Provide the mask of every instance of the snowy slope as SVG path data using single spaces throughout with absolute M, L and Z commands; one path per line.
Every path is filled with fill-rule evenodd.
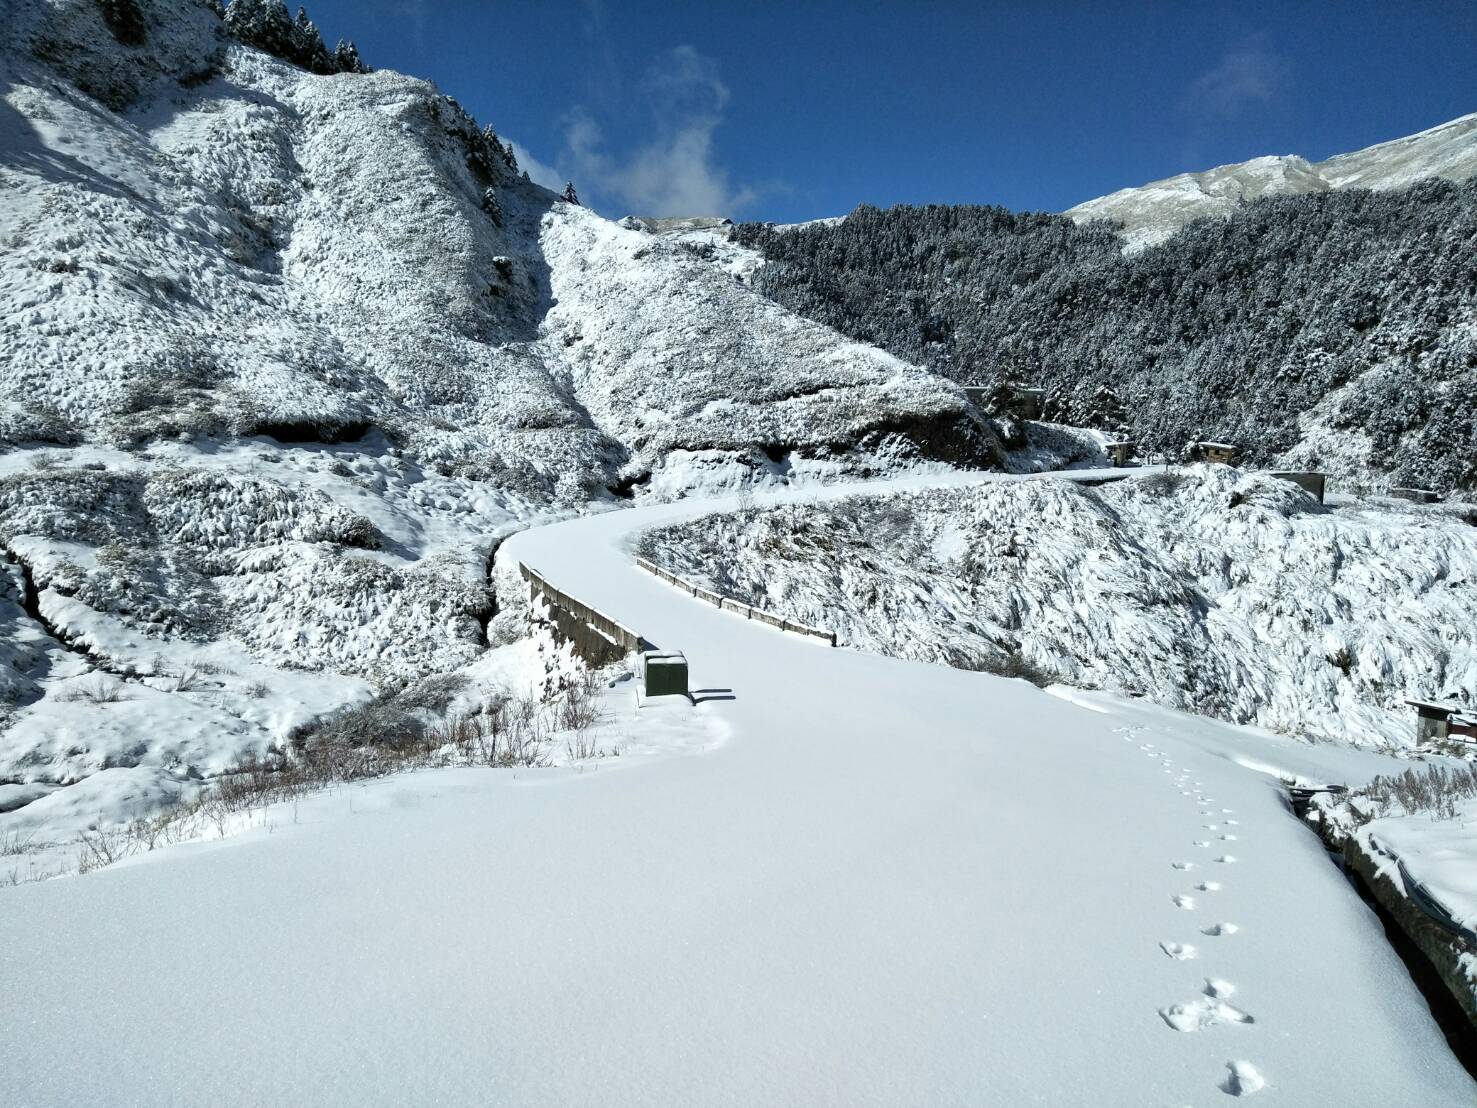
M 698 415 L 713 441 L 691 429 L 679 436 L 685 448 L 774 446 L 829 456 L 859 447 L 869 456 L 886 430 L 901 429 L 905 453 L 991 459 L 989 443 L 953 387 L 796 318 L 674 249 L 642 249 L 646 239 L 556 198 L 481 155 L 481 136 L 469 117 L 428 83 L 385 71 L 320 77 L 221 37 L 210 13 L 185 0 L 153 0 L 148 47 L 113 46 L 96 8 L 79 0 L 22 0 L 19 35 L 5 54 L 7 141 L 22 155 L 7 164 L 6 251 L 0 278 L 0 395 L 41 422 L 52 413 L 79 432 L 125 442 L 152 434 L 280 431 L 296 437 L 357 436 L 366 425 L 384 428 L 420 458 L 547 490 L 565 472 L 593 490 L 659 467 L 668 440 L 609 417 L 608 392 L 619 387 L 624 408 Z M 117 54 L 147 58 L 167 54 L 135 83 L 124 115 L 102 108 L 43 61 Z M 195 56 L 187 87 L 168 76 L 182 67 L 169 50 Z M 635 356 L 642 371 L 611 381 L 606 369 Z M 497 193 L 502 225 L 481 207 L 486 187 Z M 707 407 L 715 398 L 735 402 L 734 420 Z M 726 372 L 716 381 L 697 367 L 722 359 Z
M 1193 219 L 1228 215 L 1246 201 L 1269 195 L 1308 193 L 1347 188 L 1385 190 L 1402 188 L 1431 176 L 1463 181 L 1477 172 L 1477 114 L 1471 114 L 1415 134 L 1314 163 L 1295 155 L 1265 156 L 1200 172 L 1187 173 L 1117 192 L 1079 204 L 1065 213 L 1080 222 L 1101 218 L 1121 222 L 1127 250 L 1138 250 L 1165 240 L 1178 228 Z
M 1206 1104 L 1255 1092 L 1282 1104 L 1470 1105 L 1473 1091 L 1371 913 L 1286 808 L 1275 780 L 1241 766 L 1233 728 L 1064 701 L 1019 682 L 814 644 L 697 603 L 631 564 L 632 531 L 733 504 L 688 504 L 616 513 L 522 533 L 503 549 L 664 646 L 687 651 L 695 688 L 715 691 L 697 707 L 624 707 L 620 724 L 636 737 L 671 712 L 725 722 L 729 741 L 698 755 L 517 774 L 442 770 L 360 786 L 269 812 L 269 826 L 233 838 L 171 849 L 81 878 L 19 887 L 0 897 L 0 971 L 15 1002 L 0 1006 L 9 1095 L 23 1103 L 256 1103 L 313 1101 L 563 1104 Z M 1354 780 L 1348 750 L 1257 736 L 1251 749 L 1265 762 L 1286 756 Z
M 428 82 L 385 71 L 318 76 L 229 38 L 212 6 L 192 0 L 139 0 L 142 42 L 119 42 L 93 0 L 12 0 L 0 49 L 0 625 L 0 811 L 56 833 L 145 813 L 324 712 L 477 663 L 499 639 L 486 567 L 497 541 L 528 523 L 633 496 L 677 497 L 701 489 L 825 480 L 999 460 L 997 443 L 952 384 L 787 312 L 671 241 L 609 222 L 519 177 L 458 105 Z M 119 681 L 118 701 L 87 699 Z
M 1477 687 L 1477 645 L 1471 616 L 1477 609 L 1477 531 L 1457 514 L 1351 501 L 1326 510 L 1291 484 L 1212 465 L 1176 473 L 1141 475 L 1094 490 L 1059 481 L 994 482 L 964 490 L 711 519 L 649 537 L 646 551 L 657 563 L 729 596 L 838 633 L 849 644 L 898 656 L 1101 688 L 1302 737 L 1401 750 L 1415 741 L 1406 696 L 1471 700 Z

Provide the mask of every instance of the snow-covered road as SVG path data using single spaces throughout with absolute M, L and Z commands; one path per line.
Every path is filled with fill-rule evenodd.
M 1014 1104 L 1091 1105 L 1214 1104 L 1230 1092 L 1290 1105 L 1471 1105 L 1475 1093 L 1374 919 L 1286 807 L 1273 778 L 1235 762 L 1239 731 L 1212 722 L 1050 695 L 1022 682 L 834 649 L 704 606 L 635 567 L 628 551 L 638 530 L 708 510 L 687 502 L 585 518 L 516 535 L 501 551 L 690 661 L 695 689 L 732 691 L 691 709 L 653 708 L 652 721 L 687 711 L 722 723 L 728 740 L 705 752 L 533 772 L 427 771 L 347 789 L 303 804 L 265 831 L 0 894 L 0 1073 L 9 1103 Z M 1379 758 L 1252 736 L 1245 761 L 1368 775 Z M 639 738 L 646 709 L 622 724 Z

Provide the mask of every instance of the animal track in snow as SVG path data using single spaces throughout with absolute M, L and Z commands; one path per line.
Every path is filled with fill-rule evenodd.
M 1239 826 L 1240 821 L 1232 819 L 1228 819 L 1223 822 L 1228 826 Z
M 1233 864 L 1238 860 L 1235 856 L 1227 854 L 1218 857 L 1215 859 L 1218 863 L 1229 864 Z
M 1199 954 L 1198 949 L 1192 945 L 1164 941 L 1159 944 L 1164 953 L 1171 958 L 1177 960 L 1188 960 L 1198 958 Z
M 1250 1024 L 1256 1022 L 1250 1014 L 1228 1003 L 1226 999 L 1235 992 L 1234 986 L 1222 980 L 1207 979 L 1202 996 L 1192 1001 L 1159 1010 L 1160 1015 L 1171 1028 L 1183 1032 L 1201 1031 L 1225 1023 Z
M 1182 894 L 1171 896 L 1171 899 L 1175 906 L 1187 910 L 1193 910 L 1196 906 L 1196 901 L 1194 897 Z
M 1203 929 L 1201 933 L 1208 936 L 1216 937 L 1233 935 L 1240 930 L 1239 926 L 1233 923 L 1224 922 L 1215 924 Z
M 1233 1060 L 1226 1063 L 1228 1075 L 1218 1086 L 1223 1092 L 1236 1097 L 1257 1093 L 1267 1086 L 1266 1079 L 1252 1063 L 1242 1060 Z
M 1211 845 L 1210 841 L 1196 840 L 1193 845 L 1200 848 L 1205 848 Z
M 1234 834 L 1222 834 L 1219 838 L 1223 841 L 1237 841 L 1238 836 Z
M 1176 862 L 1172 864 L 1172 868 L 1183 871 L 1195 868 L 1194 863 L 1190 862 Z
M 1206 881 L 1198 884 L 1194 887 L 1199 891 L 1214 892 L 1219 891 L 1222 887 L 1220 883 L 1213 881 Z

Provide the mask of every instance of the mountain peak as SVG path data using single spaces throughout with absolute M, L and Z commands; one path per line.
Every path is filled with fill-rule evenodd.
M 1431 176 L 1460 180 L 1477 174 L 1477 116 L 1476 112 L 1414 134 L 1313 163 L 1298 155 L 1264 156 L 1203 171 L 1180 174 L 1136 187 L 1126 188 L 1070 208 L 1066 214 L 1078 222 L 1101 219 L 1121 222 L 1127 250 L 1134 251 L 1159 243 L 1192 219 L 1228 215 L 1244 202 L 1268 195 L 1292 195 L 1348 188 L 1399 189 Z

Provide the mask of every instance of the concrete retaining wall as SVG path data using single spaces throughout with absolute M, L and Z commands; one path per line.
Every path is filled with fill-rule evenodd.
M 625 652 L 639 651 L 645 648 L 645 642 L 641 636 L 617 621 L 550 584 L 542 575 L 520 562 L 519 567 L 520 574 L 528 581 L 532 598 L 542 597 L 552 606 L 568 614 Z

